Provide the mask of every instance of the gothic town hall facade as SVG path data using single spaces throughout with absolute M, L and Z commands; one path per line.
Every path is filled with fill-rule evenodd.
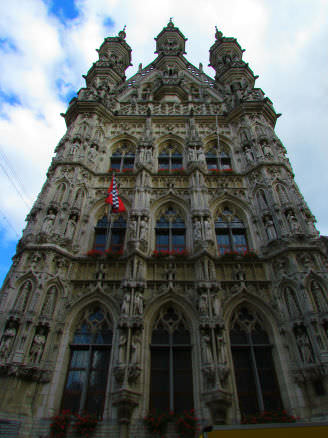
M 255 85 L 256 77 L 243 59 L 243 51 L 235 38 L 225 37 L 217 29 L 208 59 L 216 74 L 213 78 L 204 73 L 201 63 L 197 68 L 185 58 L 186 38 L 171 20 L 156 38 L 156 58 L 146 68 L 141 65 L 134 76 L 126 80 L 125 71 L 131 64 L 131 50 L 124 31 L 104 40 L 98 51 L 99 58 L 84 77 L 86 84 L 71 101 L 64 116 L 68 130 L 58 144 L 45 183 L 29 215 L 1 293 L 0 422 L 11 426 L 11 436 L 49 436 L 50 418 L 64 410 L 93 413 L 99 420 L 94 436 L 133 437 L 152 437 L 143 420 L 151 410 L 181 412 L 194 409 L 200 425 L 239 424 L 246 415 L 283 409 L 305 421 L 328 420 L 328 339 L 327 256 L 314 224 L 314 218 L 296 185 L 286 150 L 274 131 L 277 115 L 269 98 Z M 105 200 L 114 173 L 124 212 L 113 213 Z

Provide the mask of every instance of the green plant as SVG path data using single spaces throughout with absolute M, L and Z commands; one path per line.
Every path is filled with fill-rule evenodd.
M 80 415 L 79 414 L 75 414 L 76 419 L 74 424 L 73 427 L 77 432 L 80 435 L 84 437 L 89 437 L 94 431 L 98 423 L 97 419 L 94 415 L 87 413 L 84 414 Z
M 69 425 L 71 420 L 71 412 L 68 410 L 64 410 L 57 414 L 56 416 L 52 417 L 52 421 L 50 425 L 51 437 L 61 438 L 65 436 Z

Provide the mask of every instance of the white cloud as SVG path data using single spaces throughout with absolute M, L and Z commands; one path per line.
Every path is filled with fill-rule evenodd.
M 214 25 L 218 26 L 226 36 L 236 37 L 246 51 L 244 57 L 256 75 L 260 75 L 257 85 L 261 87 L 273 101 L 277 111 L 284 114 L 277 124 L 277 131 L 289 152 L 300 188 L 318 218 L 321 231 L 328 235 L 328 209 L 324 202 L 328 176 L 324 166 L 327 160 L 325 127 L 327 110 L 325 100 L 328 88 L 326 44 L 328 33 L 325 25 L 328 9 L 327 1 L 312 1 L 310 9 L 307 0 L 277 0 L 273 3 L 267 0 L 234 0 L 227 2 L 212 0 L 197 1 L 193 0 L 142 1 L 122 0 L 80 0 L 75 3 L 80 12 L 78 17 L 65 23 L 48 13 L 47 6 L 40 0 L 12 0 L 0 6 L 0 38 L 7 38 L 18 50 L 9 50 L 5 43 L 0 51 L 2 64 L 0 71 L 1 90 L 18 97 L 21 105 L 3 104 L 2 111 L 4 118 L 0 118 L 1 145 L 16 170 L 24 179 L 29 196 L 34 200 L 45 179 L 45 174 L 55 147 L 65 130 L 64 120 L 58 115 L 67 108 L 62 96 L 69 91 L 77 91 L 84 83 L 81 75 L 86 73 L 97 58 L 96 50 L 107 35 L 114 35 L 127 24 L 127 42 L 132 48 L 133 67 L 128 69 L 127 74 L 132 76 L 141 61 L 144 66 L 154 59 L 155 37 L 173 16 L 174 22 L 187 38 L 187 58 L 196 65 L 201 62 L 212 76 L 214 71 L 207 68 L 210 47 L 214 42 Z M 23 220 L 27 209 L 0 171 L 0 184 L 4 189 L 0 194 L 0 207 L 19 230 L 23 227 Z M 105 23 L 106 18 L 114 21 L 114 28 L 109 33 Z

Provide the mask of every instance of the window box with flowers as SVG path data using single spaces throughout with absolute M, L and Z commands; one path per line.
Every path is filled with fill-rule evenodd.
M 123 168 L 122 171 L 123 173 L 128 174 L 132 174 L 133 172 L 133 168 Z
M 103 251 L 98 250 L 94 249 L 90 250 L 86 253 L 87 256 L 95 258 L 98 258 L 103 256 Z
M 153 256 L 156 257 L 167 257 L 171 256 L 176 257 L 185 257 L 188 255 L 188 251 L 184 249 L 175 249 L 175 250 L 168 251 L 170 250 L 154 250 L 153 252 Z
M 77 414 L 75 415 L 76 419 L 73 425 L 73 429 L 77 432 L 79 436 L 85 437 L 89 437 L 94 432 L 98 422 L 97 418 L 94 415 L 87 413 L 81 415 Z
M 122 256 L 124 252 L 123 249 L 115 250 L 117 249 L 110 248 L 106 250 L 105 249 L 105 253 L 108 258 L 113 258 Z
M 276 423 L 292 423 L 296 422 L 297 418 L 289 414 L 288 414 L 286 410 L 279 410 L 275 411 L 264 411 L 256 414 L 244 416 L 240 424 L 255 424 Z
M 176 417 L 176 421 L 175 423 L 176 429 L 180 437 L 187 437 L 194 438 L 196 435 L 200 430 L 198 424 L 199 420 L 195 415 L 194 409 L 189 410 L 191 411 L 185 411 L 181 414 Z
M 167 426 L 167 424 L 171 421 L 173 421 L 175 417 L 173 412 L 171 411 L 165 412 L 158 410 L 154 409 L 150 411 L 146 417 L 144 417 L 144 422 L 148 430 L 153 434 L 157 434 L 161 436 L 165 433 Z
M 237 251 L 227 251 L 229 250 L 225 251 L 224 252 L 221 256 L 221 258 L 226 259 L 235 259 L 241 256 L 242 254 Z
M 68 410 L 63 410 L 58 414 L 51 419 L 52 421 L 50 425 L 50 436 L 53 438 L 61 438 L 66 436 L 66 433 L 71 421 L 71 412 Z
M 247 250 L 242 253 L 242 255 L 244 258 L 245 259 L 258 259 L 258 256 L 255 251 L 251 250 Z

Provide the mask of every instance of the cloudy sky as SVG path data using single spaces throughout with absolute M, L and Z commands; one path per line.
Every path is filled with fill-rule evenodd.
M 187 59 L 197 66 L 201 62 L 206 67 L 208 63 L 208 50 L 213 43 L 215 25 L 227 36 L 235 36 L 246 51 L 244 57 L 256 75 L 260 76 L 257 83 L 274 103 L 276 111 L 283 114 L 277 123 L 276 131 L 287 149 L 300 188 L 318 222 L 317 226 L 322 235 L 328 235 L 328 207 L 326 199 L 328 184 L 327 116 L 328 112 L 328 56 L 327 52 L 328 30 L 328 0 L 177 0 L 11 0 L 0 4 L 0 194 L 0 285 L 9 268 L 16 244 L 25 225 L 24 220 L 42 186 L 56 145 L 65 132 L 65 123 L 60 113 L 65 112 L 68 102 L 84 84 L 82 77 L 97 58 L 96 50 L 106 36 L 113 36 L 126 25 L 127 41 L 132 48 L 133 67 L 127 69 L 127 77 L 133 76 L 140 62 L 145 66 L 154 59 L 155 37 L 172 17 L 175 24 L 187 38 Z M 207 73 L 213 76 L 213 70 L 205 68 Z

